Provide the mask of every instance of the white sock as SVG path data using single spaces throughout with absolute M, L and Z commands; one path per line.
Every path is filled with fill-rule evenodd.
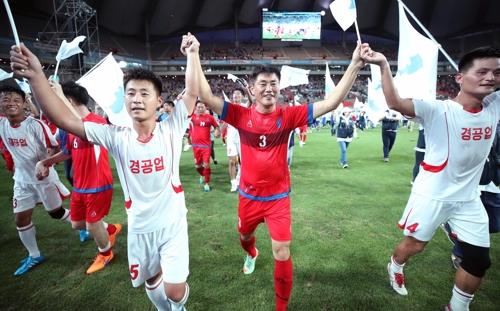
M 470 302 L 473 300 L 474 295 L 472 294 L 466 293 L 458 288 L 455 283 L 453 290 L 452 291 L 452 296 L 450 302 L 450 306 L 452 311 L 468 311 Z
M 104 221 L 102 221 L 104 228 L 107 229 L 108 227 L 108 223 Z
M 71 224 L 71 220 L 69 216 L 70 216 L 70 211 L 68 209 L 64 209 L 64 214 L 61 218 L 61 220 L 67 222 Z
M 404 263 L 402 264 L 397 263 L 394 259 L 392 255 L 391 257 L 391 261 L 390 268 L 393 273 L 403 273 L 403 269 L 405 264 Z
M 105 245 L 107 246 L 101 249 L 102 248 L 98 247 L 98 251 L 102 253 L 103 253 L 111 249 L 111 245 L 109 241 L 108 241 L 107 245 Z
M 171 307 L 171 311 L 181 311 L 185 310 L 184 307 L 188 299 L 189 295 L 189 286 L 186 282 L 185 287 L 185 293 L 182 299 L 178 302 L 172 301 L 169 297 L 168 300 L 170 303 Z
M 30 223 L 29 225 L 22 227 L 17 227 L 18 232 L 20 239 L 25 247 L 28 251 L 30 256 L 34 258 L 38 257 L 40 256 L 40 252 L 37 245 L 36 236 L 36 232 L 35 227 L 33 223 Z
M 170 311 L 170 303 L 167 297 L 165 291 L 165 287 L 161 276 L 154 284 L 150 284 L 146 283 L 145 286 L 146 292 L 148 297 L 159 311 Z

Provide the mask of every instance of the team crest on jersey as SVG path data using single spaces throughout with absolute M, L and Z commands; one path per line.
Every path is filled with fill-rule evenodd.
M 282 119 L 280 118 L 276 121 L 276 125 L 278 129 L 280 129 L 282 124 Z
M 252 122 L 250 119 L 247 123 L 247 127 L 251 128 L 252 126 Z

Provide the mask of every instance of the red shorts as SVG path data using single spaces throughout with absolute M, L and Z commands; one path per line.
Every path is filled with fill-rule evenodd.
M 195 161 L 195 165 L 200 166 L 203 164 L 201 163 L 209 163 L 210 161 L 211 149 L 209 148 L 201 148 L 193 147 L 193 152 Z
M 111 204 L 113 191 L 112 188 L 108 190 L 96 193 L 83 194 L 83 193 L 72 192 L 71 196 L 70 207 L 70 216 L 72 221 L 85 221 L 89 223 L 94 223 L 99 221 L 103 219 L 109 212 Z
M 267 202 L 248 199 L 240 195 L 239 197 L 238 220 L 238 230 L 241 235 L 246 235 L 254 232 L 259 224 L 263 222 L 267 223 L 268 230 L 270 235 L 273 240 L 282 242 L 291 240 L 291 222 L 290 201 L 289 197 L 284 198 Z

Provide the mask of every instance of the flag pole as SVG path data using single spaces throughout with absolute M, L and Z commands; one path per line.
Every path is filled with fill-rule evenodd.
M 354 23 L 355 25 L 356 32 L 359 44 L 360 42 L 361 44 L 360 34 L 358 24 L 357 22 L 357 18 L 356 18 Z
M 436 44 L 438 48 L 443 54 L 454 68 L 458 73 L 458 67 L 456 63 L 442 47 L 432 35 L 422 24 L 412 12 L 403 2 L 402 0 L 396 0 L 402 5 L 405 10 L 414 20 L 421 28 L 430 39 Z
M 6 9 L 6 10 L 9 20 L 12 30 L 14 36 L 15 42 L 18 47 L 20 47 L 20 42 L 17 30 L 12 14 L 8 1 L 9 0 L 3 0 L 4 5 Z

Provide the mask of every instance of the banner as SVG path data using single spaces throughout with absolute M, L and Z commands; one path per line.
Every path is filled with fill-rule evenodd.
M 281 74 L 280 87 L 281 89 L 285 88 L 289 86 L 293 86 L 305 84 L 309 84 L 308 76 L 309 74 L 309 70 L 302 69 L 284 65 L 281 69 Z
M 334 18 L 343 30 L 346 31 L 356 20 L 357 16 L 356 9 L 355 0 L 336 0 L 329 5 L 330 9 Z

